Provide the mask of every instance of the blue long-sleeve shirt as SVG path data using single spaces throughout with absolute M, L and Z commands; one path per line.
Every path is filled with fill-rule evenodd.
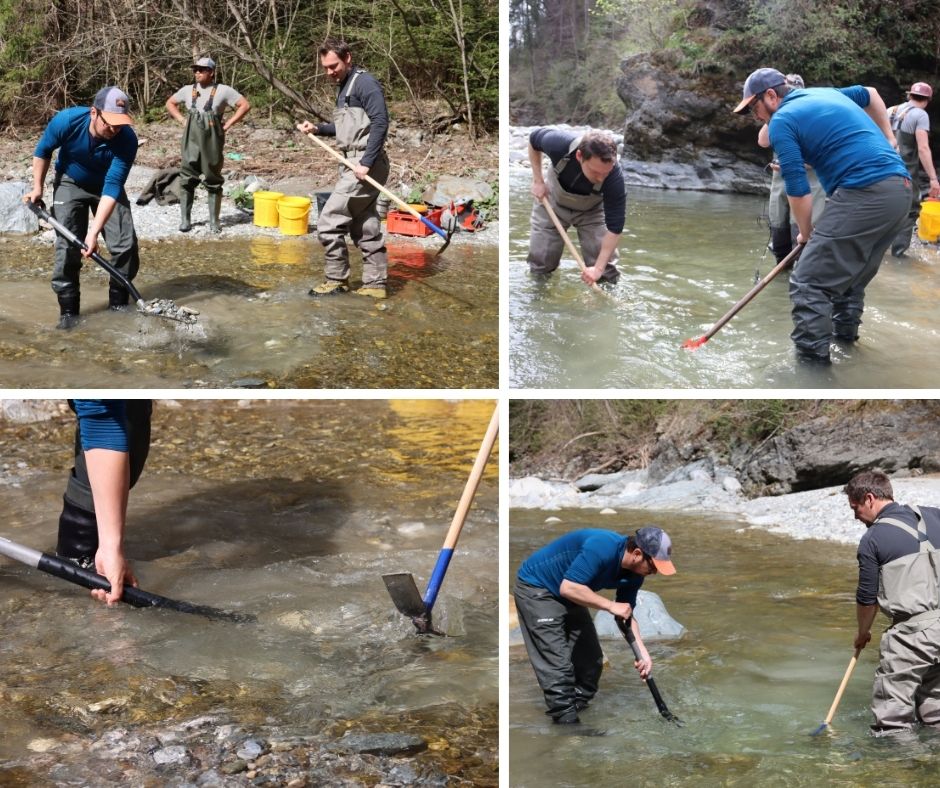
M 76 399 L 71 402 L 79 421 L 82 450 L 101 448 L 124 452 L 129 452 L 128 431 L 125 400 L 82 400 Z
M 520 567 L 517 576 L 520 581 L 539 588 L 544 588 L 557 597 L 561 597 L 560 586 L 563 580 L 584 585 L 595 591 L 606 589 L 616 589 L 616 601 L 635 605 L 637 594 L 643 582 L 643 576 L 625 570 L 621 565 L 626 548 L 628 537 L 602 529 L 581 529 L 567 534 L 553 541 L 528 557 Z
M 59 111 L 49 122 L 34 151 L 34 157 L 51 160 L 54 150 L 60 150 L 55 165 L 56 171 L 66 175 L 87 190 L 117 200 L 120 196 L 135 159 L 138 147 L 138 138 L 130 125 L 121 126 L 119 131 L 110 141 L 93 137 L 90 132 L 90 109 L 86 107 L 75 107 Z
M 867 88 L 858 85 L 841 89 L 827 88 L 798 89 L 786 95 L 769 123 L 770 142 L 778 159 L 788 196 L 800 197 L 811 193 L 804 164 L 812 165 L 827 195 L 831 195 L 838 188 L 862 188 L 892 176 L 909 177 L 903 161 L 864 109 L 871 102 Z

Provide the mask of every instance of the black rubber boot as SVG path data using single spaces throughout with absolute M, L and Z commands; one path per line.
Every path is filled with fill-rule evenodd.
M 561 725 L 572 725 L 580 723 L 580 719 L 576 710 L 573 708 L 560 715 L 553 717 L 553 723 Z
M 109 309 L 113 311 L 125 311 L 129 302 L 129 293 L 121 284 L 111 280 L 109 287 Z
M 180 232 L 189 232 L 191 229 L 191 212 L 194 196 L 194 192 L 184 188 L 180 188 L 180 198 L 181 220 L 179 227 Z
M 98 548 L 98 533 L 97 522 L 95 514 L 82 509 L 63 497 L 63 508 L 59 521 L 58 540 L 56 550 L 57 555 L 72 560 L 85 568 L 94 567 L 94 557 Z
M 72 295 L 57 295 L 60 308 L 60 318 L 56 328 L 63 330 L 68 330 L 74 327 L 79 322 L 80 302 L 80 295 L 76 294 Z
M 222 196 L 220 192 L 210 192 L 207 197 L 209 212 L 209 232 L 216 234 L 221 232 L 220 218 L 221 204 Z

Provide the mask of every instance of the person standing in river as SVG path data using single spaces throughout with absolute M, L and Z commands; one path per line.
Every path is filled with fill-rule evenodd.
M 531 191 L 535 199 L 530 220 L 531 230 L 527 261 L 532 274 L 548 274 L 559 268 L 564 242 L 541 200 L 546 199 L 565 229 L 575 226 L 587 270 L 581 274 L 584 282 L 590 284 L 600 281 L 615 285 L 621 275 L 616 266 L 618 245 L 625 225 L 626 209 L 626 189 L 618 160 L 616 143 L 607 133 L 591 130 L 582 134 L 548 127 L 534 129 L 530 134 L 528 152 L 533 175 Z M 547 175 L 543 175 L 543 153 L 550 159 Z
M 35 149 L 32 167 L 33 189 L 23 199 L 41 205 L 45 180 L 54 150 L 59 149 L 53 184 L 52 215 L 80 239 L 84 238 L 85 249 L 80 252 L 63 237 L 56 234 L 52 283 L 60 308 L 59 329 L 71 329 L 78 323 L 80 308 L 79 274 L 83 260 L 98 250 L 98 236 L 103 232 L 113 265 L 131 281 L 139 269 L 139 249 L 130 206 L 124 186 L 136 157 L 138 140 L 132 128 L 129 97 L 116 86 L 108 86 L 97 92 L 91 107 L 74 107 L 59 111 L 49 122 Z M 126 308 L 130 294 L 117 280 L 111 279 L 109 285 L 109 307 L 116 310 Z M 89 228 L 89 210 L 94 217 Z
M 833 338 L 847 342 L 856 342 L 863 309 L 865 288 L 875 275 L 892 240 L 898 233 L 911 204 L 911 183 L 889 123 L 884 103 L 876 89 L 863 87 L 793 89 L 779 70 L 763 67 L 753 72 L 745 82 L 742 99 L 733 112 L 750 113 L 760 122 L 768 124 L 770 142 L 779 161 L 791 211 L 799 228 L 798 242 L 807 244 L 791 275 L 789 287 L 794 330 L 791 334 L 800 362 L 831 364 L 830 345 Z M 813 167 L 829 199 L 817 227 L 812 226 L 812 203 L 805 165 Z
M 208 194 L 209 218 L 209 230 L 213 233 L 221 232 L 220 218 L 223 178 L 222 171 L 225 134 L 250 111 L 250 103 L 234 88 L 217 82 L 215 77 L 216 65 L 212 58 L 202 57 L 192 66 L 195 82 L 181 88 L 164 103 L 168 113 L 184 126 L 181 149 L 180 192 L 181 221 L 179 229 L 183 233 L 191 230 L 191 211 L 196 188 L 202 176 Z M 223 122 L 224 112 L 229 106 L 235 109 L 229 120 Z M 186 118 L 180 110 L 179 105 L 187 106 Z
M 893 622 L 881 637 L 879 666 L 875 674 L 871 709 L 874 719 L 871 729 L 876 736 L 913 730 L 919 723 L 940 729 L 940 510 L 930 507 L 905 506 L 895 502 L 889 478 L 881 472 L 865 471 L 854 476 L 844 488 L 853 513 L 867 528 L 858 545 L 859 576 L 856 595 L 858 629 L 854 642 L 855 650 L 863 649 L 871 639 L 871 629 L 879 608 Z
M 366 175 L 381 185 L 385 185 L 391 168 L 384 147 L 389 125 L 388 111 L 381 86 L 374 76 L 353 63 L 352 52 L 344 41 L 328 38 L 318 49 L 321 64 L 332 81 L 339 86 L 332 122 L 316 124 L 306 121 L 299 125 L 300 132 L 335 137 L 337 145 L 352 167 L 340 166 L 340 177 L 319 215 L 317 222 L 318 237 L 325 250 L 325 280 L 311 289 L 309 295 L 316 297 L 349 292 L 350 267 L 346 236 L 350 236 L 363 258 L 362 286 L 354 292 L 380 300 L 387 297 L 387 253 L 377 206 L 379 191 L 365 180 Z
M 138 585 L 124 555 L 124 537 L 128 493 L 140 477 L 149 453 L 152 404 L 151 400 L 70 400 L 69 405 L 76 414 L 75 457 L 63 498 L 63 507 L 59 522 L 56 553 L 85 569 L 93 569 L 108 578 L 112 591 L 92 590 L 92 596 L 112 606 L 120 600 L 124 584 Z
M 601 529 L 577 530 L 560 537 L 529 556 L 518 569 L 514 595 L 521 629 L 528 656 L 544 696 L 548 714 L 556 724 L 576 724 L 580 722 L 579 713 L 586 708 L 597 691 L 603 664 L 603 655 L 588 607 L 608 611 L 613 615 L 629 621 L 642 657 L 634 663 L 644 680 L 652 671 L 652 661 L 640 636 L 639 628 L 633 614 L 638 592 L 646 576 L 658 573 L 665 575 L 674 574 L 671 540 L 662 529 L 648 525 L 629 537 Z M 616 600 L 611 601 L 596 592 L 603 589 L 616 589 Z
M 927 193 L 932 200 L 940 197 L 940 184 L 933 161 L 929 141 L 930 121 L 926 109 L 932 97 L 932 87 L 924 82 L 916 82 L 907 94 L 907 102 L 889 109 L 888 116 L 898 144 L 898 150 L 908 170 L 912 183 L 912 199 L 909 212 L 901 229 L 891 244 L 891 252 L 894 257 L 904 257 L 911 244 L 914 229 L 919 215 L 921 203 L 921 180 L 923 175 L 928 181 Z

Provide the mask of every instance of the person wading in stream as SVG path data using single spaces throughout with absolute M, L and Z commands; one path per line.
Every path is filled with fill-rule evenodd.
M 800 361 L 829 365 L 831 339 L 856 342 L 863 312 L 865 288 L 876 274 L 887 249 L 900 228 L 911 203 L 911 181 L 898 153 L 884 103 L 875 89 L 862 87 L 793 89 L 777 69 L 761 68 L 752 73 L 745 82 L 742 99 L 733 112 L 752 113 L 759 122 L 768 124 L 770 142 L 779 161 L 791 211 L 800 229 L 798 240 L 807 244 L 791 274 L 789 288 L 794 329 L 791 335 Z M 817 227 L 811 223 L 812 200 L 806 173 L 806 165 L 813 167 L 829 199 Z
M 588 285 L 599 281 L 615 285 L 621 275 L 616 266 L 618 244 L 625 225 L 626 207 L 626 190 L 618 161 L 616 144 L 609 135 L 598 131 L 589 131 L 583 134 L 546 127 L 536 129 L 530 133 L 528 153 L 533 175 L 531 191 L 536 200 L 531 215 L 531 231 L 527 261 L 532 274 L 550 274 L 560 265 L 564 242 L 541 201 L 546 198 L 565 229 L 575 226 L 587 270 L 581 277 Z M 550 160 L 546 179 L 542 171 L 543 152 Z
M 339 86 L 332 122 L 315 124 L 305 120 L 299 127 L 302 132 L 336 137 L 337 146 L 353 165 L 351 169 L 341 165 L 339 179 L 319 215 L 317 222 L 318 237 L 325 250 L 325 281 L 309 290 L 309 295 L 316 297 L 349 292 L 350 265 L 346 237 L 347 233 L 361 252 L 363 260 L 362 286 L 355 293 L 379 299 L 386 298 L 387 254 L 377 206 L 378 190 L 363 179 L 367 175 L 383 186 L 389 177 L 390 165 L 384 146 L 388 131 L 389 117 L 381 85 L 371 74 L 353 63 L 351 50 L 345 42 L 329 38 L 319 48 L 320 61 L 330 79 Z
M 85 242 L 86 250 L 79 252 L 62 235 L 56 234 L 52 288 L 58 299 L 61 317 L 56 328 L 69 329 L 77 324 L 80 311 L 79 274 L 83 256 L 88 257 L 98 250 L 98 237 L 103 231 L 113 265 L 130 280 L 135 279 L 139 266 L 139 250 L 129 202 L 124 187 L 137 153 L 138 139 L 131 126 L 133 120 L 129 112 L 130 99 L 119 87 L 108 86 L 98 92 L 91 107 L 75 107 L 59 111 L 49 122 L 35 149 L 32 168 L 33 189 L 23 200 L 41 204 L 45 180 L 54 150 L 58 149 L 53 186 L 52 215 Z M 109 308 L 124 309 L 129 301 L 128 291 L 113 278 L 109 285 Z M 89 209 L 94 215 L 89 228 Z
M 891 252 L 894 257 L 904 257 L 911 244 L 913 232 L 919 215 L 921 203 L 921 179 L 924 175 L 928 179 L 927 195 L 933 199 L 940 197 L 940 187 L 929 143 L 930 120 L 926 110 L 932 96 L 932 86 L 922 82 L 913 84 L 907 95 L 909 101 L 888 110 L 889 119 L 898 143 L 898 150 L 908 170 L 913 185 L 911 206 L 903 226 L 891 244 Z
M 843 489 L 855 516 L 868 527 L 858 547 L 859 578 L 856 594 L 858 630 L 854 643 L 856 649 L 863 649 L 871 639 L 871 629 L 879 608 L 891 619 L 891 625 L 881 637 L 879 666 L 875 674 L 871 709 L 874 719 L 871 729 L 876 736 L 913 730 L 918 723 L 940 728 L 940 509 L 902 505 L 894 502 L 890 479 L 876 470 L 856 474 Z
M 56 553 L 86 569 L 93 569 L 108 578 L 112 588 L 110 593 L 100 590 L 91 591 L 94 597 L 111 605 L 120 600 L 124 583 L 136 586 L 137 582 L 125 558 L 123 545 L 128 494 L 141 475 L 149 452 L 152 404 L 150 400 L 70 400 L 69 405 L 76 414 L 75 457 L 63 499 L 63 508 L 60 516 Z
M 669 575 L 676 573 L 671 558 L 671 540 L 662 529 L 651 526 L 639 529 L 632 537 L 601 529 L 582 529 L 562 536 L 529 556 L 518 570 L 514 593 L 521 630 L 528 655 L 544 695 L 548 715 L 558 724 L 580 723 L 579 714 L 596 694 L 603 665 L 603 655 L 588 607 L 606 611 L 625 619 L 631 619 L 638 592 L 646 576 L 658 573 Z M 632 618 L 631 626 L 643 658 L 634 664 L 644 679 L 651 673 L 652 662 L 641 638 L 636 618 Z M 596 592 L 602 589 L 616 589 L 616 601 L 610 601 Z
M 220 217 L 223 180 L 222 171 L 225 134 L 248 113 L 251 104 L 231 86 L 217 83 L 215 77 L 216 65 L 214 60 L 203 56 L 192 66 L 195 82 L 181 88 L 164 103 L 168 113 L 184 126 L 181 150 L 180 188 L 181 232 L 188 232 L 191 228 L 191 211 L 196 187 L 203 176 L 208 195 L 209 229 L 213 234 L 221 232 Z M 227 107 L 234 107 L 234 112 L 227 121 L 221 120 Z M 188 108 L 185 119 L 179 108 L 181 104 Z

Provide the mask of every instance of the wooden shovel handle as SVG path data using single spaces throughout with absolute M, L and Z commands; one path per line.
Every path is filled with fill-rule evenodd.
M 837 708 L 839 704 L 852 674 L 857 663 L 858 658 L 860 654 L 860 649 L 856 649 L 854 654 L 849 663 L 828 713 L 824 721 L 824 725 L 829 725 L 834 717 Z
M 583 274 L 588 269 L 580 253 L 577 249 L 551 206 L 550 202 L 547 197 L 542 197 L 540 201 L 559 234 L 560 234 L 569 252 L 573 256 Z M 604 292 L 599 287 L 596 282 L 592 282 L 591 288 L 599 292 Z

